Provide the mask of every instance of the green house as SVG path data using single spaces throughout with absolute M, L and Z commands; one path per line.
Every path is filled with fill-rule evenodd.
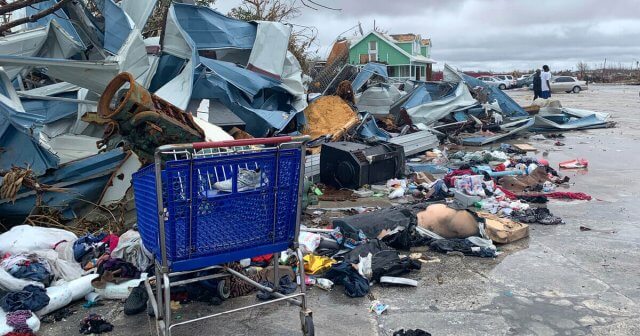
M 360 38 L 351 42 L 349 49 L 349 64 L 361 65 L 371 62 L 376 62 L 386 64 L 389 76 L 395 79 L 405 79 L 428 80 L 432 80 L 432 64 L 437 63 L 430 58 L 431 42 L 429 39 L 422 39 L 420 35 L 412 34 L 403 34 L 387 35 L 376 31 L 372 31 Z

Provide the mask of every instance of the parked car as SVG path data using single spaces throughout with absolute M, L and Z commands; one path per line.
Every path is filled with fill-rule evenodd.
M 494 77 L 505 83 L 507 86 L 507 88 L 512 88 L 516 86 L 516 82 L 515 78 L 511 75 L 494 75 Z
M 575 77 L 567 76 L 560 76 L 556 77 L 552 77 L 550 84 L 551 88 L 551 92 L 557 92 L 578 93 L 583 90 L 587 90 L 588 88 L 586 81 L 579 80 Z
M 507 88 L 507 84 L 492 76 L 481 76 L 476 79 L 478 79 L 482 81 L 486 84 L 493 86 L 495 86 L 502 90 L 506 90 Z
M 529 87 L 530 84 L 531 86 L 533 79 L 533 74 L 527 74 L 519 77 L 516 81 L 516 87 L 522 88 L 525 87 Z
M 559 76 L 557 77 L 552 77 L 550 84 L 552 93 L 558 93 L 562 92 L 571 93 L 578 93 L 581 91 L 588 89 L 587 82 L 579 80 L 575 77 L 567 76 Z M 528 85 L 529 89 L 533 89 L 533 84 Z

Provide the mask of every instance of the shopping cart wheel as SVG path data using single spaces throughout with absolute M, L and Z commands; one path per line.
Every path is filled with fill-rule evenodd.
M 230 286 L 226 280 L 227 279 L 222 279 L 218 281 L 217 286 L 217 293 L 220 299 L 225 300 L 227 300 L 230 296 Z
M 303 334 L 306 336 L 314 336 L 315 334 L 313 319 L 311 315 L 306 315 L 305 317 L 304 315 L 303 328 Z

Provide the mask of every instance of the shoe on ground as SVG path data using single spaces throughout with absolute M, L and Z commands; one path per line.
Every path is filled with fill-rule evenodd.
M 144 286 L 143 281 L 141 284 L 133 289 L 128 297 L 125 302 L 124 307 L 124 311 L 125 315 L 135 315 L 140 313 L 146 310 L 147 308 L 148 295 Z

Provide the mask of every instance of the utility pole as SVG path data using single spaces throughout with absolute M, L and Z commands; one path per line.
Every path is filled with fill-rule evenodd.
M 606 63 L 607 59 L 605 58 L 604 60 L 602 72 L 602 80 L 604 84 L 605 81 L 605 75 Z

